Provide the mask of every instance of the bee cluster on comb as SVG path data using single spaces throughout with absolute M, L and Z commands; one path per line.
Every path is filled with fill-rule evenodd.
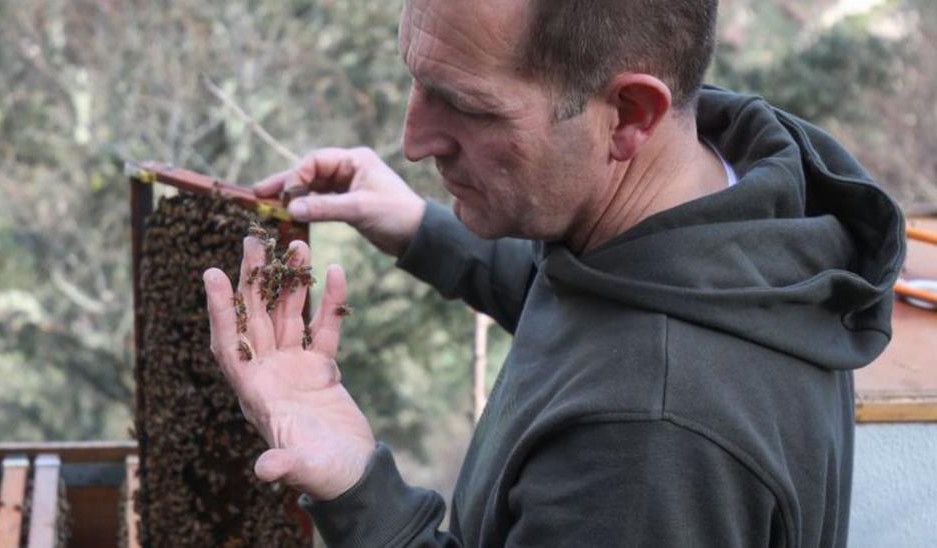
M 140 487 L 134 504 L 141 518 L 139 533 L 141 546 L 221 546 L 230 548 L 253 546 L 310 546 L 312 537 L 301 524 L 302 514 L 295 504 L 296 494 L 280 485 L 262 483 L 253 476 L 253 461 L 268 447 L 260 436 L 244 419 L 236 398 L 210 352 L 210 333 L 202 275 L 208 267 L 219 267 L 235 282 L 242 253 L 242 240 L 256 222 L 252 213 L 219 196 L 181 195 L 162 200 L 148 220 L 143 243 L 140 277 L 143 348 L 137 348 L 137 406 L 135 420 L 140 459 Z M 274 227 L 255 224 L 253 230 L 274 234 Z M 253 281 L 267 284 L 264 272 L 257 272 Z M 271 254 L 286 252 L 273 239 Z

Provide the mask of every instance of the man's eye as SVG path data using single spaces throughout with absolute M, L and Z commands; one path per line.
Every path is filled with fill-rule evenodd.
M 454 105 L 453 104 L 452 108 L 462 115 L 470 118 L 477 119 L 487 119 L 493 116 L 491 113 L 483 111 L 478 111 L 462 107 L 461 108 Z

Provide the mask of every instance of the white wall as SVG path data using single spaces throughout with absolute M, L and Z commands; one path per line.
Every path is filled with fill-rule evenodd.
M 853 548 L 870 548 L 893 547 L 898 548 L 937 547 L 937 423 L 925 424 L 874 424 L 858 425 L 856 429 L 855 454 L 849 546 Z

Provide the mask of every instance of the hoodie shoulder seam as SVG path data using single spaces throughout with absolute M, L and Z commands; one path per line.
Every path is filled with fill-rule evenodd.
M 785 523 L 785 536 L 789 538 L 797 538 L 794 534 L 796 530 L 793 520 L 792 505 L 779 483 L 775 481 L 771 473 L 760 465 L 755 457 L 709 428 L 690 419 L 676 413 L 664 412 L 661 420 L 672 424 L 680 428 L 694 433 L 702 437 L 720 448 L 746 468 L 772 493 L 777 501 Z

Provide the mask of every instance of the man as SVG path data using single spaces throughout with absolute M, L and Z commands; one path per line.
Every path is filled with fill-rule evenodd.
M 892 287 L 904 256 L 900 212 L 854 160 L 821 131 L 754 98 L 699 86 L 712 54 L 717 0 L 621 0 L 609 2 L 529 0 L 409 0 L 399 25 L 401 54 L 414 79 L 403 146 L 409 160 L 433 157 L 454 200 L 453 213 L 419 198 L 369 150 L 315 150 L 294 168 L 257 185 L 261 197 L 302 186 L 313 192 L 289 204 L 297 220 L 348 222 L 415 276 L 489 314 L 515 337 L 464 462 L 453 499 L 450 532 L 437 530 L 446 508 L 439 495 L 403 483 L 387 445 L 376 444 L 367 422 L 341 384 L 335 361 L 346 281 L 339 267 L 329 268 L 323 303 L 313 322 L 314 344 L 302 350 L 302 292 L 292 295 L 268 316 L 256 290 L 241 283 L 250 311 L 248 336 L 257 356 L 250 364 L 239 360 L 230 282 L 216 269 L 206 273 L 214 351 L 252 421 L 272 446 L 254 467 L 260 479 L 297 485 L 325 540 L 333 546 L 592 546 L 843 546 L 846 542 L 852 464 L 853 396 L 851 370 L 870 362 L 888 342 Z M 261 243 L 247 238 L 241 278 L 264 259 Z M 296 264 L 308 260 L 308 247 L 297 244 Z

